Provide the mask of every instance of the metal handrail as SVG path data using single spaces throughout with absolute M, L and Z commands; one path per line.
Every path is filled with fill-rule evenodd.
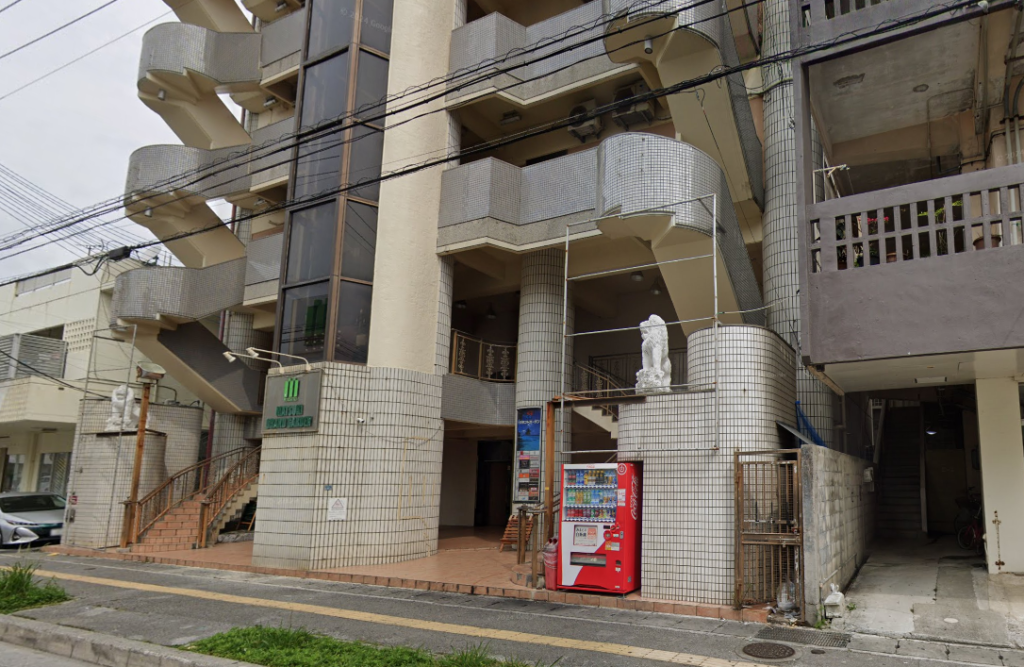
M 207 492 L 201 503 L 198 529 L 198 548 L 206 548 L 210 529 L 236 494 L 247 486 L 258 477 L 259 472 L 261 447 L 256 447 L 248 450 L 247 454 L 226 472 Z
M 597 368 L 574 362 L 573 371 L 573 391 L 580 392 L 579 396 L 586 398 L 619 398 L 636 394 L 634 388 L 622 386 L 622 381 L 607 372 Z M 618 419 L 618 406 L 613 404 L 594 406 L 613 419 Z
M 141 536 L 168 512 L 184 502 L 204 493 L 209 486 L 221 478 L 225 470 L 229 469 L 251 449 L 246 447 L 236 449 L 199 462 L 177 472 L 155 489 L 138 501 L 134 514 L 135 519 L 130 541 L 136 544 Z
M 461 375 L 491 382 L 515 382 L 517 345 L 513 344 L 506 344 L 490 342 L 453 329 L 450 373 L 457 375 Z

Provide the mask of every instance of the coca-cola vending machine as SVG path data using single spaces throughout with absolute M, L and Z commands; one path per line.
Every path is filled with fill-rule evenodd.
M 557 571 L 558 588 L 624 594 L 640 588 L 641 506 L 640 470 L 635 463 L 610 463 L 606 464 L 567 464 L 562 467 L 561 508 L 561 522 Z

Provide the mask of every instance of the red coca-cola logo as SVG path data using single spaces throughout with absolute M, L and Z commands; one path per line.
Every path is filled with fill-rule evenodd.
M 639 519 L 640 509 L 639 480 L 635 476 L 632 480 L 630 498 L 630 510 L 632 517 L 635 521 Z
M 619 475 L 625 475 L 627 471 L 627 467 L 624 463 L 620 463 L 619 465 L 618 463 L 617 471 Z

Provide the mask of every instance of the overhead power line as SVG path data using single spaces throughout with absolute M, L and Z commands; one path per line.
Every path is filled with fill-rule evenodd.
M 119 0 L 109 0 L 106 3 L 60 26 L 15 48 L 0 55 L 1 60 L 41 41 L 77 23 L 111 5 Z M 12 4 L 3 9 L 9 9 Z
M 22 91 L 75 64 L 147 26 L 173 13 L 169 11 L 130 30 L 71 60 L 20 86 L 0 96 L 0 102 Z
M 82 392 L 85 394 L 91 394 L 104 399 L 109 399 L 109 397 L 104 395 L 81 388 L 39 370 L 27 363 L 15 357 L 3 350 L 0 350 L 0 353 L 17 364 L 25 368 L 38 376 L 43 377 L 67 388 Z
M 493 69 L 494 65 L 540 50 L 602 25 L 606 25 L 619 18 L 618 14 L 604 14 L 597 20 L 571 27 L 561 33 L 526 47 L 518 48 L 500 56 L 411 87 L 400 93 L 366 104 L 349 114 L 342 114 L 309 127 L 303 128 L 260 146 L 243 149 L 204 167 L 186 172 L 151 186 L 169 185 L 180 180 L 181 176 L 201 173 L 219 165 L 235 161 L 271 146 L 295 139 L 295 143 L 285 146 L 286 150 L 307 141 L 323 138 L 315 135 L 321 132 L 338 133 L 353 126 L 337 128 L 337 124 L 347 119 L 353 119 L 365 109 L 384 109 L 387 104 L 430 88 L 450 83 L 470 74 L 486 72 L 482 77 L 462 82 L 455 86 L 447 86 L 437 95 L 411 103 L 407 106 L 375 117 L 360 119 L 359 124 L 375 121 L 425 104 L 500 74 L 511 72 L 604 39 L 604 33 L 545 54 L 531 61 L 519 62 L 504 69 Z M 123 200 L 122 194 L 79 211 L 87 218 L 118 210 Z M 630 30 L 717 0 L 697 0 L 692 4 L 668 12 L 656 14 L 630 26 Z M 630 7 L 631 11 L 644 10 L 663 4 L 668 0 L 641 0 Z M 760 3 L 765 0 L 757 0 L 732 10 Z M 218 171 L 205 174 L 201 180 L 214 176 Z M 516 83 L 520 85 L 540 77 Z M 220 171 L 240 166 L 235 164 Z M 70 224 L 77 224 L 80 220 L 71 220 Z
M 258 159 L 263 160 L 271 155 L 287 151 L 297 146 L 314 142 L 355 127 L 361 127 L 393 115 L 402 113 L 444 97 L 456 91 L 505 73 L 517 70 L 535 62 L 541 61 L 604 39 L 606 35 L 602 33 L 587 39 L 545 54 L 534 60 L 515 64 L 504 69 L 492 69 L 490 63 L 512 58 L 516 53 L 545 48 L 551 45 L 550 40 L 540 42 L 527 49 L 520 49 L 480 64 L 474 71 L 486 73 L 476 79 L 462 82 L 455 86 L 449 86 L 431 97 L 415 101 L 404 107 L 361 118 L 347 125 L 339 125 L 342 121 L 359 116 L 361 110 L 368 109 L 383 110 L 389 97 L 363 105 L 351 114 L 343 114 L 256 147 L 245 149 L 204 167 L 184 174 L 206 172 L 192 182 L 180 183 L 181 174 L 149 187 L 156 188 L 162 184 L 185 188 L 224 172 L 252 162 Z M 77 219 L 68 220 L 55 229 L 73 226 L 101 214 L 120 209 L 123 195 L 95 205 L 90 213 Z M 655 14 L 629 27 L 630 31 L 649 22 L 656 21 L 716 0 L 698 0 L 692 4 L 668 12 Z M 729 13 L 762 3 L 765 0 L 752 1 L 721 13 L 672 28 L 655 37 L 728 15 Z M 18 240 L 11 237 L 0 240 L 0 251 L 8 250 L 54 230 L 44 230 L 39 234 L 29 236 L 23 235 Z M 357 137 L 323 146 L 305 156 L 314 155 L 362 138 Z M 552 70 L 541 75 L 518 81 L 499 90 L 506 90 L 551 75 Z M 446 109 L 437 109 L 391 125 L 384 129 L 389 129 Z M 233 164 L 237 159 L 270 148 L 268 153 L 254 157 L 239 164 Z M 652 0 L 644 4 L 639 3 L 635 6 L 645 9 L 662 4 L 668 0 Z M 575 30 L 590 30 L 595 21 L 587 24 L 568 29 L 562 34 L 569 35 Z M 253 174 L 290 162 L 290 157 L 283 161 L 263 166 Z M 618 47 L 615 51 L 641 43 L 646 38 L 641 38 Z M 578 61 L 558 67 L 554 72 L 561 71 L 582 62 Z M 153 205 L 152 209 L 175 203 L 180 198 Z M 415 86 L 391 99 L 396 99 L 420 88 Z M 602 53 L 587 57 L 584 61 L 606 56 Z M 294 142 L 273 148 L 277 144 L 281 144 L 294 138 Z M 444 83 L 445 79 L 441 78 L 428 85 Z M 102 211 L 98 210 L 109 202 L 110 207 Z M 610 18 L 606 22 L 613 20 L 618 16 L 603 15 Z M 228 181 L 228 183 L 246 176 L 241 175 Z M 143 202 L 151 197 L 144 197 L 134 203 Z M 211 171 L 216 165 L 221 167 Z
M 755 68 L 791 60 L 798 57 L 830 49 L 840 45 L 888 32 L 944 14 L 974 6 L 973 0 L 943 4 L 937 9 L 932 8 L 917 15 L 886 21 L 872 29 L 862 32 L 850 31 L 825 42 L 798 48 L 753 62 L 729 68 L 716 68 L 711 73 L 670 86 L 649 91 L 599 107 L 590 112 L 550 122 L 542 126 L 498 140 L 482 144 L 456 154 L 434 159 L 370 179 L 366 179 L 312 195 L 278 203 L 255 214 L 237 217 L 236 222 L 256 218 L 272 211 L 315 203 L 351 189 L 420 171 L 483 152 L 489 151 L 536 136 L 640 102 L 656 99 L 691 89 L 736 73 Z M 150 242 L 122 250 L 132 251 L 205 233 L 220 227 L 219 224 L 174 235 L 162 240 Z M 37 275 L 42 275 L 76 265 L 72 263 Z M 1009 6 L 1013 3 L 1008 0 L 1002 4 Z
M 14 0 L 11 3 L 1 8 L 0 9 L 0 13 L 2 13 L 13 7 L 23 1 L 21 0 Z

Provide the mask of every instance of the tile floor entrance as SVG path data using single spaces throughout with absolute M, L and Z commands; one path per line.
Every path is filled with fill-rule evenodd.
M 871 555 L 849 587 L 846 593 L 847 610 L 843 618 L 833 621 L 833 629 L 889 637 L 902 637 L 1004 647 L 1024 648 L 1024 576 L 1008 574 L 989 575 L 983 557 L 960 549 L 952 536 L 934 539 L 876 541 Z

